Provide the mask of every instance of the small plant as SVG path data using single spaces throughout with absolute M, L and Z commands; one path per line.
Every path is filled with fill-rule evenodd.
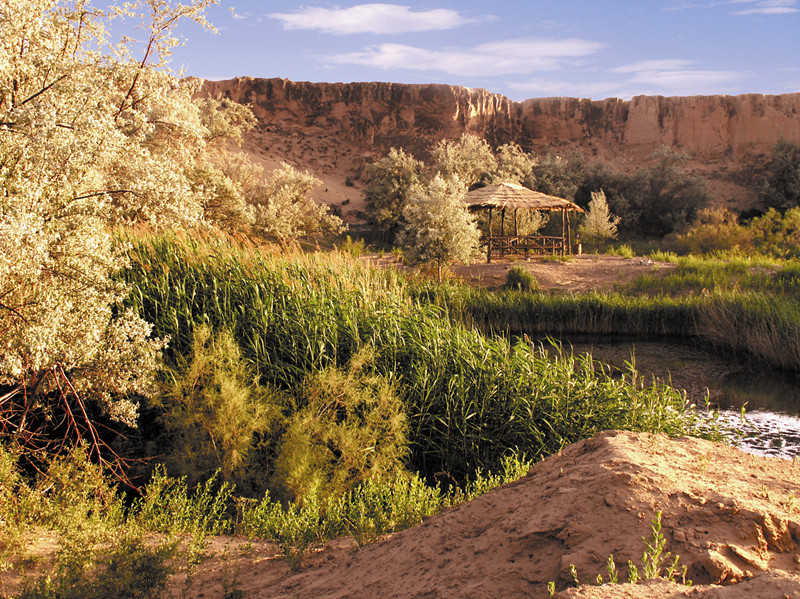
M 508 272 L 506 282 L 503 288 L 521 291 L 537 291 L 539 287 L 538 281 L 535 276 L 520 266 L 513 266 Z
M 670 563 L 671 552 L 665 552 L 666 540 L 662 532 L 661 511 L 659 511 L 651 522 L 651 535 L 649 539 L 641 537 L 646 546 L 642 556 L 642 572 L 630 559 L 627 563 L 628 569 L 628 583 L 635 584 L 642 580 L 662 579 L 681 583 L 688 586 L 692 583 L 686 579 L 687 568 L 678 569 L 679 556 L 674 556 Z M 598 574 L 596 578 L 597 585 L 601 585 L 606 583 L 615 584 L 619 583 L 619 571 L 616 565 L 613 554 L 610 554 L 606 564 L 606 570 L 609 581 L 605 581 L 602 574 Z M 573 563 L 569 565 L 573 586 L 579 586 L 578 574 Z M 548 584 L 548 589 L 552 588 Z M 550 596 L 554 596 L 552 591 Z
M 353 240 L 350 235 L 347 235 L 345 240 L 340 249 L 354 258 L 360 257 L 364 254 L 365 246 L 363 239 Z
M 620 256 L 626 258 L 633 258 L 635 255 L 635 253 L 631 246 L 626 244 L 623 244 L 609 250 L 608 254 L 613 255 Z

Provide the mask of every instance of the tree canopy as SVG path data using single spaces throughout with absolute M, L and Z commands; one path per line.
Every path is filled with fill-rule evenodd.
M 84 0 L 0 0 L 0 319 L 0 434 L 17 440 L 26 439 L 26 415 L 31 409 L 59 410 L 77 438 L 97 441 L 86 406 L 133 426 L 138 412 L 134 396 L 150 392 L 163 341 L 150 338 L 150 325 L 121 307 L 128 289 L 114 276 L 125 264 L 125 245 L 113 240 L 114 227 L 142 222 L 153 228 L 232 225 L 253 219 L 243 200 L 234 162 L 224 160 L 226 143 L 237 140 L 254 119 L 248 109 L 229 102 L 193 101 L 200 81 L 178 78 L 167 66 L 171 50 L 178 43 L 172 29 L 186 18 L 208 27 L 204 9 L 216 0 L 140 0 L 99 10 Z M 114 19 L 134 19 L 144 33 L 144 41 L 111 41 L 107 27 Z

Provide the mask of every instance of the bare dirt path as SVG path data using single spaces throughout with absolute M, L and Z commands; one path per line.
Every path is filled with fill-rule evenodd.
M 603 292 L 612 291 L 616 288 L 627 285 L 642 275 L 651 275 L 660 277 L 676 267 L 673 263 L 657 262 L 642 257 L 626 258 L 620 256 L 594 255 L 571 256 L 564 261 L 547 260 L 540 258 L 533 258 L 529 261 L 520 260 L 516 261 L 507 260 L 467 265 L 457 265 L 452 268 L 453 274 L 468 284 L 489 287 L 500 287 L 505 283 L 508 271 L 513 267 L 521 267 L 535 276 L 539 283 L 539 289 L 549 291 L 584 292 L 593 290 Z

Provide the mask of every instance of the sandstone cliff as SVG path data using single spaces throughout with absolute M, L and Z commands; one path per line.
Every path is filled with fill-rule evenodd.
M 333 204 L 358 204 L 364 165 L 382 156 L 391 146 L 402 147 L 424 160 L 430 147 L 441 138 L 456 139 L 466 132 L 485 137 L 493 146 L 512 141 L 533 152 L 580 150 L 589 160 L 602 160 L 630 173 L 646 163 L 651 153 L 664 144 L 678 148 L 691 156 L 690 169 L 708 178 L 717 201 L 743 207 L 753 203 L 752 176 L 780 138 L 800 143 L 800 94 L 678 97 L 638 96 L 629 101 L 610 99 L 599 101 L 569 98 L 542 98 L 516 102 L 485 90 L 445 85 L 411 85 L 388 83 L 315 83 L 241 77 L 230 81 L 206 82 L 203 93 L 250 104 L 261 123 L 248 139 L 246 148 L 269 168 L 283 160 L 314 173 L 326 183 L 319 197 Z

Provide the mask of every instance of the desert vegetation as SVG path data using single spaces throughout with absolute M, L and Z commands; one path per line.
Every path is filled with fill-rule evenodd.
M 206 0 L 178 4 L 144 1 L 99 9 L 83 2 L 0 2 L 0 282 L 0 569 L 19 571 L 17 597 L 153 597 L 163 593 L 169 576 L 180 571 L 188 585 L 212 535 L 233 534 L 274 541 L 294 569 L 311 547 L 337 536 L 350 536 L 361 546 L 524 475 L 533 462 L 606 428 L 718 437 L 713 415 L 698 409 L 670 386 L 644 383 L 633 368 L 620 377 L 585 357 L 546 354 L 525 335 L 571 332 L 606 332 L 697 337 L 787 368 L 800 369 L 800 320 L 796 308 L 799 266 L 794 260 L 799 208 L 780 203 L 745 226 L 729 215 L 706 212 L 703 186 L 679 172 L 680 156 L 668 149 L 656 156 L 656 166 L 627 179 L 553 156 L 536 158 L 512 143 L 494 149 L 474 136 L 437 144 L 429 167 L 398 148 L 371 166 L 366 198 L 371 220 L 391 244 L 400 243 L 408 263 L 436 267 L 436 281 L 374 266 L 361 258 L 364 243 L 347 238 L 339 251 L 302 252 L 294 240 L 343 232 L 342 220 L 308 198 L 318 179 L 286 164 L 266 174 L 235 148 L 255 120 L 250 109 L 227 100 L 197 99 L 198 82 L 181 78 L 167 67 L 177 21 L 189 18 L 205 26 Z M 679 266 L 660 282 L 644 277 L 612 295 L 559 296 L 542 293 L 524 270 L 514 270 L 504 290 L 479 291 L 441 280 L 448 263 L 473 257 L 483 223 L 474 223 L 459 201 L 468 187 L 507 179 L 577 198 L 585 191 L 594 201 L 584 232 L 599 243 L 613 238 L 618 227 L 660 238 L 674 232 L 667 250 L 729 252 L 715 259 L 661 254 Z M 131 38 L 112 43 L 108 28 L 118 20 L 140 22 L 148 36 L 143 46 Z M 38 564 L 26 551 L 35 535 L 47 535 L 58 548 Z M 770 167 L 777 173 L 795 154 L 781 146 Z M 529 233 L 547 225 L 545 217 L 521 223 Z M 775 175 L 764 189 L 788 188 Z

